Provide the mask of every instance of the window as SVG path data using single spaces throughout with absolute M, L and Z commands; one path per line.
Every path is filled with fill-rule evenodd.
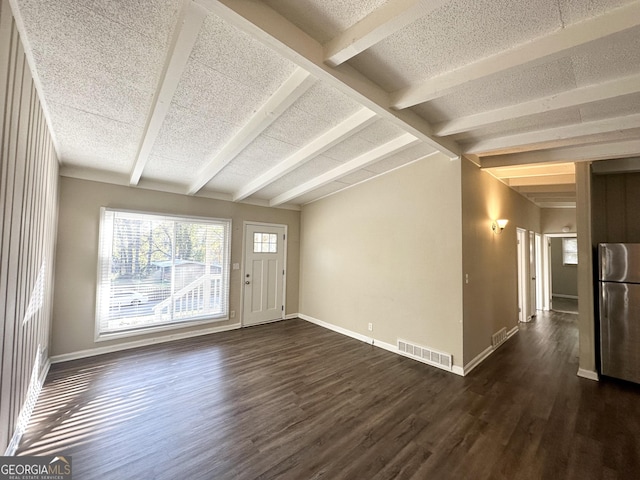
M 228 319 L 230 220 L 167 216 L 102 208 L 101 213 L 97 297 L 97 337 L 118 333 L 126 334 L 143 333 L 151 328 L 169 328 L 187 323 Z
M 563 265 L 577 265 L 578 263 L 577 238 L 564 238 L 562 243 L 563 247 Z
M 254 244 L 253 253 L 277 253 L 277 234 L 262 233 L 256 232 L 254 235 Z

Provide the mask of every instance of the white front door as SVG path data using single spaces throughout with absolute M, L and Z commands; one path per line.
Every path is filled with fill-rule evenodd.
M 247 223 L 245 227 L 245 257 L 243 277 L 244 289 L 243 318 L 243 325 L 252 325 L 282 319 L 284 315 L 284 301 L 285 267 L 286 227 L 281 225 L 253 224 Z

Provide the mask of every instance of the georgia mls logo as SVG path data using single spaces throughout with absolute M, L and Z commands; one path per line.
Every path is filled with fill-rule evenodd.
M 49 464 L 49 474 L 67 475 L 71 475 L 71 467 L 70 460 L 68 461 L 65 457 L 62 456 L 58 457 L 54 457 Z
M 25 456 L 21 457 L 0 457 L 0 480 L 72 480 L 72 472 L 71 457 L 67 456 Z

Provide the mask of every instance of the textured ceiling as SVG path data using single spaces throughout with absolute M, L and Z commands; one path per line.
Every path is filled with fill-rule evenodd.
M 640 0 L 378 0 L 196 0 L 14 0 L 15 13 L 53 131 L 64 174 L 166 190 L 276 206 L 296 207 L 438 152 L 454 159 L 463 154 L 541 206 L 570 206 L 576 190 L 571 180 L 573 162 L 640 155 Z M 441 155 L 426 161 L 443 161 Z
M 560 22 L 556 0 L 529 0 L 525 2 L 515 2 L 511 0 L 455 0 L 446 4 L 429 15 L 419 19 L 360 55 L 352 64 L 386 89 L 392 91 L 415 83 L 467 64 L 479 58 L 491 55 L 559 28 Z

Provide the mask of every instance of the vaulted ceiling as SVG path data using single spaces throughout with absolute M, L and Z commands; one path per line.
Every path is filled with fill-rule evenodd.
M 52 128 L 64 175 L 196 195 L 275 206 L 298 206 L 425 157 L 437 162 L 465 155 L 542 206 L 567 206 L 576 201 L 572 162 L 640 156 L 640 1 L 622 0 L 218 0 L 11 0 Z

